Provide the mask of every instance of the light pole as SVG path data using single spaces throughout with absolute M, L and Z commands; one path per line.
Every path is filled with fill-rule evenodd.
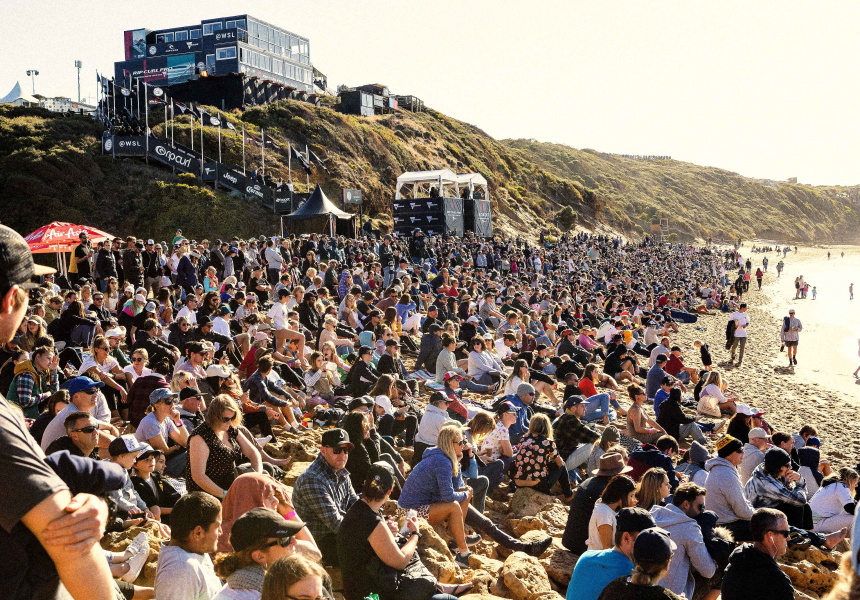
M 74 60 L 74 65 L 77 70 L 78 86 L 78 103 L 80 104 L 81 102 L 80 83 L 80 71 L 82 67 L 82 61 L 78 60 L 76 60 L 75 62 Z
M 35 94 L 35 87 L 34 78 L 39 75 L 39 71 L 34 69 L 30 69 L 32 70 L 27 70 L 26 74 L 31 77 L 32 85 L 32 92 L 34 96 Z

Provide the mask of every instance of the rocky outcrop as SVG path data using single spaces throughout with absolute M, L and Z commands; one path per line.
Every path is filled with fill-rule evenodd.
M 550 599 L 544 596 L 553 592 L 548 576 L 538 559 L 521 552 L 513 552 L 505 561 L 501 570 L 501 578 L 514 600 L 538 600 L 538 598 Z

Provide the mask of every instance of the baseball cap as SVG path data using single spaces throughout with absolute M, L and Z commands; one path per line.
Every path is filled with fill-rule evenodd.
M 806 441 L 805 445 L 814 447 L 819 448 L 821 447 L 821 443 L 819 438 L 815 436 L 810 436 Z
M 656 526 L 645 530 L 641 530 L 634 543 L 633 554 L 635 562 L 639 563 L 643 562 L 655 564 L 660 564 L 668 562 L 677 546 L 671 539 L 669 532 Z
M 509 401 L 505 401 L 500 404 L 495 411 L 499 414 L 502 414 L 510 412 L 518 412 L 520 408 Z
M 155 312 L 157 307 L 155 303 L 151 301 L 146 304 L 145 308 L 145 312 Z
M 223 365 L 215 363 L 208 366 L 206 372 L 206 377 L 218 377 L 225 378 L 230 377 L 230 371 Z
M 620 509 L 616 516 L 616 531 L 623 532 L 642 532 L 647 529 L 654 528 L 656 524 L 652 514 L 643 508 L 635 507 L 627 507 Z
M 257 507 L 240 516 L 234 523 L 230 531 L 229 541 L 235 552 L 240 552 L 267 538 L 285 538 L 296 535 L 305 525 L 302 521 L 285 519 L 274 510 L 262 507 Z
M 357 355 L 360 357 L 366 354 L 372 354 L 372 349 L 368 346 L 362 346 L 357 350 Z
M 518 387 L 516 393 L 517 396 L 524 396 L 536 393 L 535 392 L 535 389 L 531 384 L 527 383 L 521 383 Z
M 5 226 L 0 225 L 0 293 L 4 294 L 15 284 L 27 290 L 37 288 L 38 284 L 28 281 L 34 276 L 54 273 L 55 269 L 34 264 L 29 247 L 23 238 L 15 231 Z
M 66 382 L 65 387 L 68 391 L 72 398 L 76 393 L 93 388 L 99 388 L 104 387 L 104 383 L 94 381 L 88 377 L 80 376 L 81 377 L 76 377 Z
M 742 403 L 738 403 L 736 407 L 736 412 L 744 415 L 751 416 L 753 415 L 752 411 L 749 405 Z
M 204 317 L 199 317 L 197 320 L 198 328 L 203 327 L 212 323 L 212 321 L 211 317 L 207 316 L 202 316 Z
M 664 353 L 661 353 L 656 356 L 655 361 L 657 363 L 662 363 L 667 362 L 668 358 L 667 357 Z
M 232 314 L 232 311 L 229 306 L 225 305 L 221 305 L 219 308 L 219 314 L 223 315 Z
M 442 326 L 437 323 L 433 323 L 429 326 L 428 331 L 431 333 L 436 333 L 442 331 Z
M 566 410 L 575 406 L 586 402 L 585 396 L 580 395 L 573 395 L 566 399 L 564 405 L 564 409 Z
M 137 440 L 133 434 L 127 434 L 118 437 L 110 442 L 108 449 L 110 456 L 113 457 L 128 453 L 139 452 L 145 449 L 145 447 L 149 447 L 148 444 L 144 446 Z
M 150 393 L 149 400 L 151 406 L 161 401 L 163 401 L 169 398 L 178 396 L 179 392 L 175 392 L 168 388 L 157 388 Z
M 258 330 L 255 334 L 255 338 L 254 336 L 255 341 L 268 340 L 269 338 L 268 334 L 267 334 L 263 331 Z
M 179 393 L 180 402 L 188 398 L 197 397 L 203 398 L 203 395 L 197 387 L 190 386 L 182 389 Z
M 445 394 L 439 391 L 434 391 L 430 396 L 427 403 L 433 404 L 439 402 L 443 402 L 450 403 L 451 401 Z
M 459 382 L 462 378 L 458 373 L 451 371 L 449 371 L 445 373 L 443 377 L 443 381 L 448 381 L 452 379 L 457 378 Z
M 142 448 L 140 454 L 135 458 L 135 462 L 146 458 L 152 455 L 157 454 L 163 454 L 163 451 L 154 448 L 150 445 L 142 441 L 140 444 Z
M 348 411 L 351 411 L 361 407 L 372 407 L 375 403 L 373 399 L 369 396 L 363 396 L 354 398 L 350 402 L 348 406 Z
M 105 333 L 105 338 L 118 337 L 122 338 L 125 337 L 126 331 L 124 327 L 118 325 L 118 327 L 110 329 Z
M 347 432 L 339 428 L 335 428 L 325 432 L 322 436 L 321 443 L 321 447 L 330 447 L 335 448 L 345 446 L 354 447 L 349 438 Z M 371 400 L 371 406 L 373 403 L 372 398 Z
M 788 311 L 790 315 L 791 314 L 795 314 L 795 308 L 794 310 L 793 308 Z
M 153 239 L 149 239 L 146 241 L 146 245 L 154 245 L 154 243 L 155 243 Z
M 143 295 L 143 294 L 137 293 L 139 294 L 135 294 L 134 299 L 139 302 L 146 302 L 146 296 Z
M 756 427 L 749 430 L 748 437 L 750 440 L 758 438 L 759 439 L 767 439 L 771 437 L 766 432 L 763 428 Z

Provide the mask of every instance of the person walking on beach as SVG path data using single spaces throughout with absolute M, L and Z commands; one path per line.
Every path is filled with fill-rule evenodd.
M 802 329 L 802 325 L 799 319 L 795 318 L 795 309 L 789 309 L 789 317 L 784 317 L 782 326 L 780 330 L 780 339 L 787 349 L 789 366 L 797 364 L 796 356 L 799 339 L 799 333 Z
M 852 282 L 849 286 L 849 290 L 850 300 L 853 300 L 853 284 Z
M 761 290 L 763 275 L 764 274 L 761 268 L 758 268 L 755 275 L 757 280 L 758 290 Z
M 784 263 L 781 259 L 777 264 L 777 269 L 778 279 L 781 275 L 781 273 L 784 267 Z
M 731 346 L 731 362 L 735 361 L 736 352 L 739 345 L 739 356 L 737 362 L 737 366 L 741 366 L 743 360 L 746 342 L 747 342 L 747 328 L 750 322 L 747 312 L 747 303 L 741 303 L 738 310 L 734 312 L 730 315 L 730 319 L 734 320 L 735 324 L 734 337 Z
M 858 367 L 853 374 L 856 379 L 858 377 L 858 373 L 860 373 L 860 366 L 858 366 Z M 858 356 L 860 356 L 860 347 L 858 350 Z M 860 339 L 858 339 L 858 346 L 860 346 Z

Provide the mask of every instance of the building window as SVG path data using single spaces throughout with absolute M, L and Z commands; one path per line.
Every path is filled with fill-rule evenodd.
M 156 37 L 156 44 L 164 43 L 165 42 L 165 38 L 164 34 L 157 34 Z
M 236 47 L 232 46 L 230 47 L 224 47 L 216 49 L 216 59 L 219 60 L 236 59 Z
M 236 26 L 236 21 L 234 20 L 227 20 L 225 24 L 225 28 L 228 29 L 235 28 Z
M 215 67 L 215 54 L 207 54 L 206 57 L 207 72 L 211 75 L 214 75 L 216 70 Z
M 166 43 L 170 43 L 174 42 L 174 35 L 171 31 L 171 33 L 168 33 L 164 34 L 164 40 Z
M 175 33 L 175 41 L 184 41 L 188 40 L 188 32 L 186 31 L 178 31 L 176 32 Z
M 203 24 L 203 35 L 206 36 L 211 35 L 216 31 L 222 30 L 222 22 L 216 22 L 214 23 L 209 23 Z
M 201 30 L 199 29 L 193 29 L 191 30 L 190 31 L 190 39 L 197 39 L 201 38 Z

